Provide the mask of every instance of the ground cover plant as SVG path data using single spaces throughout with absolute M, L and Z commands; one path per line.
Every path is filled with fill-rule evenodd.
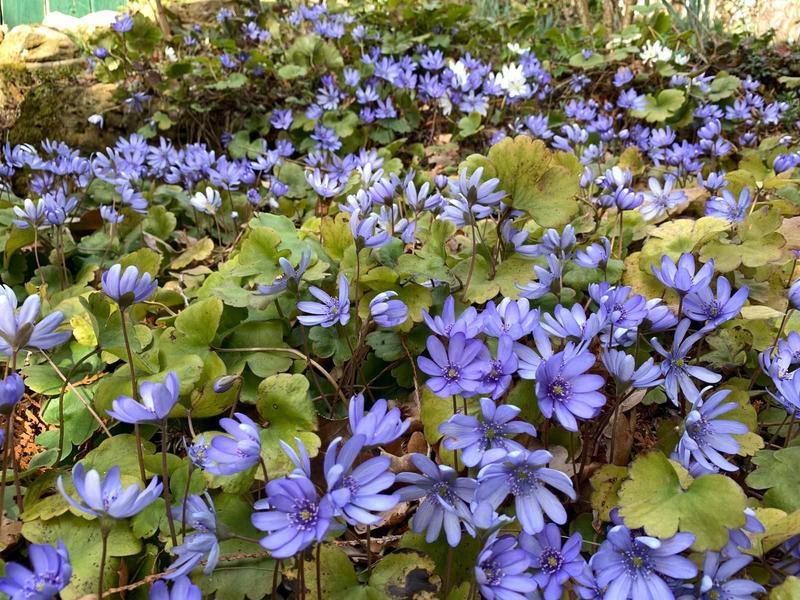
M 537 7 L 488 17 L 470 5 L 443 3 L 386 6 L 274 5 L 240 2 L 200 24 L 125 15 L 87 47 L 89 67 L 100 80 L 119 82 L 120 104 L 140 117 L 141 127 L 95 153 L 51 140 L 2 148 L 0 348 L 5 364 L 0 396 L 4 424 L 0 540 L 5 547 L 0 591 L 12 598 L 245 598 L 732 599 L 800 597 L 799 381 L 792 376 L 800 359 L 800 204 L 796 77 L 768 71 L 769 40 L 728 39 L 762 48 L 760 61 L 715 57 L 671 12 L 645 7 L 618 33 L 598 28 L 592 37 Z M 86 124 L 103 132 L 104 114 Z

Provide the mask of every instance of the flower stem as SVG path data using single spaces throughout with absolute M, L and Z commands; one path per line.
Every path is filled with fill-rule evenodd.
M 471 215 L 472 245 L 472 250 L 467 278 L 462 293 L 462 299 L 467 302 L 467 295 L 473 274 L 477 255 L 477 242 L 476 229 L 474 219 Z
M 186 534 L 186 523 L 187 501 L 190 489 L 191 480 L 193 475 L 194 470 L 194 466 L 191 462 L 188 470 L 188 474 L 183 496 L 181 521 L 182 523 L 182 542 L 185 542 Z
M 98 599 L 102 600 L 103 596 L 105 566 L 107 555 L 107 543 L 110 530 L 105 524 L 101 524 L 101 537 L 102 541 L 101 552 L 101 556 L 99 568 L 98 589 Z
M 446 560 L 446 565 L 445 570 L 444 581 L 442 591 L 442 598 L 445 600 L 447 599 L 449 591 L 451 584 L 451 578 L 453 563 L 453 556 L 454 552 L 453 547 L 448 545 Z
M 316 549 L 316 589 L 317 599 L 321 600 L 322 596 L 321 585 L 321 562 L 320 557 L 322 544 L 317 542 Z
M 173 546 L 177 546 L 177 541 L 175 529 L 174 520 L 172 513 L 172 501 L 169 480 L 169 471 L 167 457 L 167 419 L 163 418 L 161 425 L 162 436 L 161 441 L 162 469 L 163 485 L 163 494 L 166 512 L 171 539 Z
M 132 394 L 133 398 L 138 402 L 140 400 L 135 368 L 126 322 L 126 313 L 124 309 L 120 308 L 120 316 L 124 342 L 127 354 L 129 367 L 131 372 Z M 146 484 L 146 476 L 144 464 L 141 435 L 138 422 L 134 426 L 134 432 L 136 440 L 138 464 L 139 464 L 140 476 L 143 484 Z

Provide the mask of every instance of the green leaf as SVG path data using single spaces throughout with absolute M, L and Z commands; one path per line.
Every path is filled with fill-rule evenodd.
M 292 80 L 306 75 L 308 71 L 307 67 L 303 65 L 288 64 L 280 67 L 277 71 L 278 76 L 282 79 L 287 80 Z
M 418 551 L 401 548 L 380 560 L 374 567 L 369 582 L 369 587 L 373 588 L 388 600 L 430 597 L 437 597 L 441 587 L 442 579 L 434 573 L 436 566 L 431 558 Z
M 282 423 L 287 423 L 303 429 L 312 429 L 316 427 L 316 413 L 309 394 L 309 382 L 305 375 L 282 373 L 265 378 L 258 387 L 258 395 L 256 401 L 256 407 L 260 415 L 271 424 Z
M 686 98 L 683 90 L 673 89 L 666 89 L 661 91 L 655 96 L 649 94 L 645 97 L 646 103 L 645 108 L 641 110 L 634 110 L 630 111 L 633 116 L 639 118 L 644 118 L 649 122 L 663 122 L 678 113 Z
M 600 518 L 606 521 L 610 521 L 609 514 L 611 510 L 619 505 L 618 493 L 627 475 L 628 471 L 627 467 L 608 464 L 602 467 L 591 477 L 590 481 L 592 489 L 591 502 L 593 510 L 598 511 Z
M 170 268 L 179 270 L 189 265 L 194 262 L 200 262 L 206 260 L 211 254 L 214 248 L 214 242 L 209 238 L 203 238 L 190 246 L 170 263 Z
M 695 534 L 695 541 L 692 548 L 699 551 L 721 549 L 728 541 L 728 529 L 740 528 L 744 523 L 745 495 L 735 481 L 724 475 L 711 474 L 692 479 L 683 468 L 672 463 L 661 452 L 652 452 L 636 459 L 630 467 L 629 479 L 624 482 L 619 492 L 620 515 L 628 527 L 634 528 L 643 527 L 648 535 L 664 538 L 669 537 L 681 530 Z
M 218 328 L 223 309 L 223 302 L 217 298 L 209 298 L 191 304 L 179 314 L 175 321 L 175 328 L 178 333 L 178 341 L 194 347 L 208 347 L 214 339 Z
M 713 217 L 702 217 L 696 220 L 688 219 L 679 219 L 666 222 L 651 232 L 651 238 L 645 243 L 639 256 L 640 269 L 647 274 L 651 274 L 650 265 L 660 266 L 662 256 L 667 255 L 676 262 L 684 252 L 692 252 L 730 227 L 725 220 Z M 703 256 L 701 251 L 701 260 L 708 261 Z
M 160 270 L 160 266 L 162 258 L 158 253 L 148 248 L 142 248 L 120 258 L 119 262 L 122 266 L 122 270 L 132 265 L 137 267 L 140 273 L 147 272 L 153 277 L 157 277 Z
M 800 480 L 797 476 L 797 466 L 800 459 L 800 447 L 793 446 L 788 448 L 777 450 L 759 450 L 751 460 L 757 467 L 745 480 L 748 485 L 759 490 L 767 490 L 764 495 L 764 505 L 768 507 L 775 507 L 790 513 L 800 509 Z
M 800 597 L 800 578 L 793 576 L 789 576 L 779 585 L 772 589 L 769 596 L 769 600 L 795 600 Z
M 315 552 L 303 553 L 305 590 L 301 595 L 310 600 L 326 599 L 337 600 L 350 600 L 354 594 L 359 595 L 362 591 L 352 562 L 344 551 L 331 544 L 323 543 L 319 551 L 319 558 L 320 586 L 321 596 L 317 596 L 317 568 Z M 293 588 L 299 590 L 298 581 L 298 571 L 296 567 L 296 561 L 290 561 L 283 572 Z
M 559 227 L 567 224 L 578 211 L 578 204 L 575 196 L 579 189 L 579 174 L 556 162 L 554 153 L 548 149 L 543 141 L 524 136 L 513 138 L 505 138 L 491 148 L 487 157 L 495 169 L 500 180 L 500 187 L 511 196 L 511 205 L 515 208 L 526 211 L 541 227 Z

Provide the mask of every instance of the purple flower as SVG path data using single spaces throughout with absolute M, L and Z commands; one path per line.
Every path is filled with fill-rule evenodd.
M 662 373 L 665 377 L 665 391 L 667 396 L 674 404 L 678 405 L 678 390 L 682 391 L 687 400 L 693 403 L 699 396 L 699 392 L 691 377 L 693 377 L 707 383 L 717 383 L 722 377 L 705 368 L 688 364 L 688 354 L 694 344 L 702 338 L 702 334 L 698 332 L 686 337 L 690 323 L 689 319 L 682 319 L 677 327 L 674 335 L 672 349 L 668 352 L 655 337 L 651 339 L 651 346 L 665 359 L 661 364 Z
M 496 307 L 493 301 L 488 302 L 485 309 L 481 315 L 484 331 L 489 335 L 499 338 L 503 336 L 509 337 L 513 340 L 517 340 L 531 333 L 539 323 L 539 310 L 530 308 L 529 300 L 523 298 L 516 300 L 506 297 Z
M 361 248 L 379 248 L 386 245 L 391 240 L 391 236 L 384 226 L 380 219 L 379 215 L 373 214 L 363 220 L 359 211 L 354 211 L 350 217 L 350 228 L 357 250 Z
M 455 333 L 450 337 L 447 349 L 438 338 L 432 335 L 427 338 L 427 348 L 430 358 L 424 356 L 418 357 L 418 364 L 421 370 L 430 376 L 425 384 L 438 396 L 446 397 L 458 394 L 472 395 L 480 388 L 482 378 L 491 368 L 487 349 L 482 341 L 466 338 L 463 333 Z
M 339 295 L 336 299 L 315 286 L 311 286 L 308 291 L 320 302 L 308 301 L 302 301 L 297 304 L 298 310 L 308 314 L 296 317 L 300 323 L 307 326 L 319 325 L 326 328 L 338 324 L 345 325 L 349 322 L 350 316 L 349 283 L 343 272 L 339 274 Z
M 179 383 L 176 373 L 171 371 L 167 375 L 163 384 L 149 381 L 143 381 L 139 387 L 140 402 L 128 396 L 121 396 L 115 399 L 112 404 L 112 410 L 106 411 L 110 416 L 124 423 L 134 424 L 151 422 L 156 424 L 167 418 L 170 412 L 177 402 L 179 394 Z
M 408 307 L 401 299 L 392 299 L 398 296 L 397 292 L 391 291 L 387 291 L 377 294 L 369 303 L 370 312 L 376 324 L 381 327 L 389 328 L 401 325 L 407 321 L 408 317 Z
M 305 176 L 308 183 L 316 193 L 324 198 L 331 198 L 338 195 L 345 188 L 345 183 L 340 183 L 336 177 L 332 177 L 327 173 L 323 173 L 318 167 L 311 172 L 306 172 Z
M 597 576 L 597 582 L 600 587 L 607 587 L 604 600 L 625 600 L 629 598 L 646 598 L 673 599 L 674 595 L 663 577 L 681 580 L 691 579 L 697 575 L 697 568 L 691 561 L 677 555 L 693 544 L 695 537 L 690 533 L 679 533 L 669 539 L 661 540 L 653 537 L 636 535 L 623 525 L 618 525 L 611 528 L 606 539 L 589 561 Z
M 725 277 L 720 276 L 717 280 L 717 293 L 715 297 L 710 287 L 700 287 L 687 294 L 684 300 L 683 307 L 686 316 L 697 322 L 707 322 L 706 328 L 715 327 L 737 316 L 748 298 L 749 288 L 744 285 L 731 296 L 731 285 Z
M 60 311 L 51 312 L 38 323 L 35 323 L 41 308 L 41 298 L 37 295 L 27 296 L 18 312 L 16 295 L 10 287 L 3 285 L 0 289 L 0 352 L 10 357 L 23 348 L 33 348 L 43 350 L 52 348 L 61 344 L 68 340 L 71 336 L 70 332 L 54 332 L 62 323 L 64 316 Z
M 571 431 L 579 430 L 576 418 L 587 419 L 595 417 L 607 400 L 600 391 L 606 381 L 599 375 L 585 373 L 595 364 L 595 357 L 589 351 L 569 356 L 564 352 L 559 352 L 540 364 L 536 373 L 536 393 L 540 410 L 547 419 L 552 418 L 553 414 L 562 426 Z
M 488 206 L 493 206 L 499 203 L 505 196 L 505 192 L 501 190 L 496 191 L 500 183 L 499 179 L 493 178 L 481 183 L 484 171 L 484 167 L 477 167 L 468 178 L 468 169 L 462 169 L 457 180 L 450 180 L 450 192 L 455 196 L 467 202 L 470 206 L 476 204 L 482 204 Z
M 588 316 L 580 303 L 576 303 L 569 309 L 559 304 L 554 309 L 552 315 L 548 313 L 543 313 L 542 329 L 552 335 L 562 339 L 574 338 L 578 341 L 588 341 L 595 337 L 607 324 L 608 319 L 606 309 L 601 306 L 597 313 L 593 313 Z
M 423 319 L 430 330 L 439 335 L 444 336 L 449 336 L 458 333 L 463 333 L 467 338 L 472 338 L 478 335 L 483 328 L 483 320 L 475 308 L 471 306 L 466 308 L 456 320 L 455 315 L 455 301 L 452 296 L 448 296 L 445 300 L 442 309 L 441 316 L 433 317 L 424 309 L 422 311 Z
M 509 405 L 496 405 L 490 398 L 480 398 L 481 419 L 465 414 L 456 414 L 439 426 L 439 431 L 446 437 L 443 443 L 447 450 L 461 450 L 461 458 L 466 467 L 482 466 L 502 459 L 508 452 L 525 450 L 523 446 L 511 438 L 519 434 L 536 435 L 536 429 L 531 425 L 523 421 L 513 421 L 521 413 L 519 408 Z
M 9 415 L 12 411 L 15 405 L 22 399 L 25 388 L 24 382 L 18 373 L 12 373 L 0 381 L 0 414 Z
M 605 308 L 609 322 L 614 328 L 631 329 L 636 328 L 647 316 L 647 301 L 641 294 L 631 294 L 632 288 L 625 286 L 610 287 L 605 281 L 599 284 L 590 284 L 589 294 L 601 307 Z
M 366 437 L 358 435 L 344 443 L 339 452 L 338 447 L 341 437 L 333 440 L 327 450 L 324 462 L 324 469 L 328 492 L 327 496 L 330 500 L 337 514 L 341 514 L 345 521 L 352 525 L 373 525 L 381 521 L 381 517 L 373 513 L 391 510 L 399 501 L 398 494 L 381 494 L 395 483 L 395 474 L 388 470 L 392 460 L 387 455 L 370 458 L 354 468 L 353 464 L 364 446 Z
M 273 111 L 270 121 L 271 125 L 277 129 L 282 130 L 287 130 L 292 126 L 293 116 L 291 109 L 277 109 Z
M 512 376 L 518 370 L 518 359 L 514 351 L 514 342 L 509 336 L 503 335 L 499 340 L 495 358 L 489 360 L 489 368 L 482 378 L 480 387 L 478 391 L 483 394 L 491 394 L 492 399 L 496 400 L 505 393 L 511 384 Z
M 737 200 L 729 190 L 725 189 L 722 190 L 722 196 L 713 196 L 706 202 L 705 215 L 724 219 L 730 222 L 740 222 L 744 220 L 751 203 L 751 197 L 748 187 L 743 187 Z
M 216 514 L 213 502 L 209 495 L 205 492 L 204 496 L 190 495 L 185 502 L 185 507 L 181 505 L 171 507 L 173 517 L 194 531 L 184 537 L 181 545 L 172 548 L 170 552 L 178 557 L 170 566 L 171 572 L 165 575 L 165 579 L 179 580 L 187 575 L 205 558 L 206 564 L 203 569 L 204 574 L 211 574 L 218 563 L 220 554 L 220 548 L 217 536 Z
M 736 471 L 737 467 L 723 458 L 722 453 L 735 454 L 739 451 L 740 445 L 732 436 L 748 433 L 748 428 L 744 423 L 733 420 L 719 419 L 720 416 L 737 408 L 737 402 L 723 402 L 730 394 L 732 390 L 719 390 L 704 401 L 698 400 L 685 419 L 684 431 L 675 450 L 678 459 L 685 468 L 690 468 L 695 461 L 706 471 L 715 473 L 718 468 L 727 471 Z
M 351 432 L 354 436 L 359 435 L 365 436 L 364 447 L 386 445 L 394 441 L 404 434 L 411 424 L 410 419 L 402 420 L 400 409 L 395 407 L 387 411 L 387 401 L 379 398 L 365 415 L 364 410 L 364 394 L 357 394 L 350 399 L 349 408 L 349 423 Z
M 478 476 L 479 486 L 474 498 L 479 502 L 487 502 L 496 509 L 509 494 L 514 496 L 516 515 L 524 531 L 531 534 L 539 533 L 544 527 L 544 513 L 555 523 L 562 524 L 566 522 L 567 516 L 565 509 L 554 493 L 549 490 L 547 486 L 552 486 L 575 501 L 576 495 L 569 477 L 562 472 L 545 467 L 554 457 L 544 449 L 530 452 L 524 450 L 509 453 L 502 461 L 490 464 L 481 469 Z
M 149 600 L 202 600 L 202 593 L 200 589 L 192 583 L 190 579 L 184 575 L 174 580 L 171 591 L 165 581 L 161 580 L 156 581 L 151 587 L 149 595 Z
M 149 273 L 145 272 L 141 276 L 137 267 L 131 264 L 123 271 L 120 263 L 114 265 L 102 275 L 101 280 L 104 293 L 118 303 L 123 309 L 131 305 L 143 302 L 153 294 L 157 287 L 158 281 L 153 279 Z
M 473 501 L 477 484 L 473 479 L 458 477 L 455 470 L 445 465 L 437 465 L 424 455 L 414 454 L 410 460 L 421 473 L 404 472 L 397 475 L 397 482 L 410 484 L 399 490 L 400 500 L 407 502 L 413 500 L 422 499 L 412 522 L 412 529 L 416 534 L 426 530 L 426 541 L 432 544 L 439 536 L 443 526 L 448 544 L 455 548 L 461 540 L 461 529 L 462 523 L 472 536 L 471 516 L 469 505 Z
M 504 535 L 500 537 L 493 533 L 489 538 L 478 556 L 477 563 L 474 569 L 475 579 L 479 587 L 481 596 L 488 600 L 525 600 L 528 594 L 534 592 L 536 588 L 536 584 L 532 578 L 525 573 L 529 565 L 530 559 L 527 553 L 518 547 L 516 538 L 511 535 Z
M 766 593 L 764 587 L 753 581 L 745 579 L 731 579 L 748 565 L 754 558 L 743 555 L 723 561 L 721 555 L 716 552 L 706 552 L 703 567 L 702 577 L 699 582 L 699 594 L 693 593 L 678 596 L 677 600 L 713 599 L 717 598 L 721 600 L 755 600 L 756 597 Z
M 301 278 L 310 264 L 311 254 L 311 250 L 302 250 L 299 266 L 295 269 L 291 262 L 282 256 L 278 259 L 283 272 L 275 278 L 272 284 L 268 285 L 258 285 L 258 292 L 263 295 L 272 295 L 279 294 L 291 287 L 293 291 L 297 291 Z
M 255 510 L 250 519 L 256 528 L 269 534 L 259 541 L 263 547 L 269 550 L 275 559 L 285 559 L 308 547 L 313 543 L 322 541 L 331 525 L 334 513 L 334 507 L 327 496 L 320 499 L 311 480 L 304 476 L 294 475 L 270 481 L 266 486 L 267 498 L 257 501 L 254 505 Z
M 85 471 L 83 465 L 79 463 L 73 467 L 72 480 L 80 501 L 76 501 L 64 488 L 62 476 L 57 479 L 57 487 L 69 504 L 80 511 L 96 517 L 111 517 L 117 519 L 124 519 L 135 515 L 154 502 L 161 494 L 163 487 L 156 476 L 154 477 L 143 491 L 138 483 L 123 489 L 120 477 L 120 468 L 116 466 L 111 468 L 103 480 L 97 470 Z
M 562 547 L 561 532 L 557 525 L 548 522 L 540 533 L 533 535 L 522 532 L 519 539 L 520 547 L 530 555 L 530 566 L 534 571 L 532 577 L 542 591 L 544 600 L 558 600 L 562 596 L 564 584 L 572 577 L 578 576 L 582 573 L 585 563 L 580 554 L 583 539 L 579 533 L 572 534 Z
M 667 255 L 662 256 L 660 269 L 651 264 L 651 270 L 654 276 L 666 287 L 674 290 L 682 296 L 692 291 L 708 287 L 714 274 L 714 262 L 712 258 L 696 271 L 694 256 L 688 252 L 681 255 L 677 264 Z
M 800 279 L 798 279 L 792 283 L 788 292 L 788 299 L 792 307 L 800 310 Z
M 610 242 L 606 236 L 601 238 L 601 243 L 593 243 L 584 250 L 578 250 L 576 253 L 574 263 L 582 267 L 590 269 L 606 267 L 611 256 Z
M 241 472 L 248 469 L 259 462 L 261 449 L 260 428 L 248 417 L 241 413 L 234 413 L 237 420 L 230 418 L 224 418 L 220 420 L 220 425 L 231 437 L 223 435 L 218 435 L 213 438 L 206 452 L 206 458 L 207 462 L 206 471 L 216 475 L 229 475 Z
M 793 374 L 791 376 L 782 378 L 778 377 L 773 378 L 778 394 L 770 394 L 792 415 L 797 416 L 800 411 L 800 377 Z
M 112 24 L 113 30 L 119 33 L 126 33 L 132 30 L 134 22 L 130 14 L 124 13 L 117 16 Z
M 59 540 L 55 548 L 48 544 L 31 544 L 27 549 L 32 570 L 16 562 L 8 562 L 5 566 L 5 575 L 0 578 L 0 592 L 6 593 L 11 600 L 50 600 L 55 597 L 69 584 L 72 573 L 72 569 L 67 549 L 63 542 Z

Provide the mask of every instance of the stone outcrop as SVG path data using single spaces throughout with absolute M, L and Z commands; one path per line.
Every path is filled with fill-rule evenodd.
M 8 32 L 0 45 L 0 63 L 9 63 L 13 64 L 57 62 L 73 59 L 79 57 L 79 50 L 76 44 L 66 33 L 41 25 L 19 25 Z

